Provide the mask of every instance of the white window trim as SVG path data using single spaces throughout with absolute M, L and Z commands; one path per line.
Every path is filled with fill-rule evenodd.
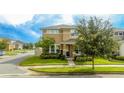
M 49 30 L 47 30 L 47 34 L 60 34 L 59 30 L 55 29 L 51 30 L 53 29 Z

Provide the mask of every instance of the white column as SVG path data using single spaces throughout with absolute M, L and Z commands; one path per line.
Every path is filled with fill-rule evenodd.
M 65 43 L 64 45 L 63 43 L 63 55 L 67 56 L 66 55 L 66 51 L 67 53 L 66 47 Z
M 49 53 L 51 53 L 51 46 L 49 46 Z
M 57 53 L 56 48 L 57 50 L 56 44 L 54 44 L 54 53 Z

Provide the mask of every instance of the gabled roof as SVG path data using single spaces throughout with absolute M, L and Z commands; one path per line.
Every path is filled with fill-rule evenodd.
M 114 31 L 124 31 L 124 28 L 114 28 Z
M 48 29 L 46 30 L 57 29 L 68 28 L 72 28 L 72 29 L 77 27 L 74 25 L 61 24 L 59 25 L 55 25 L 42 28 L 42 30 Z M 116 31 L 124 31 L 124 28 L 113 28 L 115 32 Z
M 57 25 L 45 27 L 42 29 L 56 29 L 69 28 L 75 28 L 75 26 L 74 25 L 70 25 L 60 24 L 62 25 Z
M 14 41 L 14 42 L 25 43 L 19 40 L 12 39 L 8 38 L 0 37 L 0 40 L 5 40 L 9 42 Z

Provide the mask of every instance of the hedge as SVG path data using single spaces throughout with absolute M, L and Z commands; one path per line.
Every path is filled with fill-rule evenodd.
M 124 56 L 116 56 L 115 59 L 124 61 Z
M 78 57 L 80 56 L 76 57 L 75 61 L 78 62 L 83 62 L 88 61 L 92 61 L 92 58 L 90 57 L 80 57 L 82 56 Z
M 40 58 L 45 59 L 63 59 L 64 61 L 65 57 L 65 56 L 61 54 L 53 53 L 49 53 L 47 54 L 42 54 L 41 53 Z

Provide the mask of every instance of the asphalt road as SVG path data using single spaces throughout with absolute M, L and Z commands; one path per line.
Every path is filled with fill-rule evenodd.
M 31 76 L 27 75 L 10 75 L 0 76 L 0 77 L 9 78 L 124 78 L 124 74 L 97 74 L 95 75 L 65 75 L 51 76 L 33 76 L 29 75 Z
M 31 53 L 25 53 L 27 54 L 22 54 L 12 59 L 6 60 L 2 62 L 0 62 L 0 64 L 14 64 L 15 65 L 22 61 L 29 56 L 34 55 Z
M 25 70 L 21 69 L 17 66 L 18 63 L 22 61 L 27 57 L 33 55 L 32 53 L 25 53 L 27 54 L 23 54 L 16 56 L 15 57 L 4 60 L 1 62 L 0 63 L 0 77 L 3 76 L 11 76 L 16 75 L 14 76 L 21 75 L 25 75 L 27 72 Z

